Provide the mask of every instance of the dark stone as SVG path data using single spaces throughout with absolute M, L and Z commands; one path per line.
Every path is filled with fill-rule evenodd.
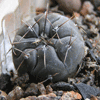
M 100 90 L 97 89 L 91 86 L 87 85 L 83 83 L 77 83 L 79 84 L 74 84 L 76 88 L 77 86 L 77 88 L 81 94 L 84 100 L 87 98 L 91 98 L 91 94 L 92 95 L 96 96 L 99 92 L 100 94 Z
M 89 38 L 95 38 L 97 35 L 97 33 L 92 32 L 94 31 L 86 30 L 87 36 Z
M 57 91 L 57 96 L 62 96 L 63 95 L 63 91 Z
M 25 96 L 30 96 L 39 94 L 38 93 L 38 91 L 37 84 L 33 83 L 32 82 L 28 88 L 27 88 L 25 92 Z
M 0 79 L 0 90 L 7 90 L 8 92 L 8 89 L 13 89 L 8 87 L 10 86 L 11 88 L 11 85 L 10 76 L 6 74 L 1 74 Z
M 29 75 L 26 73 L 24 74 L 20 77 L 19 77 L 13 82 L 19 86 L 22 86 L 23 84 L 28 82 L 29 80 Z
M 89 40 L 86 40 L 85 42 L 86 46 L 90 48 L 91 50 L 93 47 Z
M 97 61 L 96 56 L 94 54 L 92 49 L 90 49 L 89 52 L 89 54 L 92 60 Z
M 70 83 L 62 82 L 58 82 L 56 83 L 51 85 L 51 88 L 52 86 L 53 90 L 57 90 L 70 91 L 75 90 L 74 86 L 69 84 Z

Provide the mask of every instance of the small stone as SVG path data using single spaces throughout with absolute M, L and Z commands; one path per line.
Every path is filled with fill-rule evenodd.
M 40 95 L 42 96 L 38 96 L 37 99 L 38 100 L 49 100 L 49 97 L 46 97 L 46 95 Z
M 89 14 L 94 13 L 93 8 L 94 10 L 94 7 L 91 3 L 90 1 L 85 1 L 83 4 L 82 8 L 80 12 L 81 14 L 85 16 L 85 15 Z
M 51 86 L 53 89 L 54 90 L 58 90 L 69 91 L 74 90 L 74 86 L 69 84 L 70 83 L 62 82 L 58 82 L 56 83 L 51 85 Z
M 31 83 L 29 87 L 26 89 L 25 94 L 26 95 L 28 96 L 33 95 L 37 95 L 38 93 L 38 91 L 37 84 L 33 83 Z
M 15 83 L 19 86 L 23 86 L 23 84 L 29 81 L 29 75 L 27 73 L 23 74 L 20 78 L 19 76 L 15 81 Z
M 37 97 L 35 96 L 29 96 L 25 98 L 21 98 L 20 100 L 37 100 Z
M 69 91 L 68 93 L 64 93 L 60 100 L 67 100 L 65 99 L 71 100 L 72 98 L 71 97 L 71 93 Z
M 41 95 L 37 97 L 37 100 L 57 100 L 56 97 L 57 96 L 53 93 L 49 93 L 48 95 Z
M 18 100 L 24 96 L 24 91 L 20 88 L 22 87 L 17 86 L 15 89 L 8 93 L 7 99 L 10 100 Z
M 0 100 L 7 100 L 7 95 L 4 91 L 0 90 Z
M 85 41 L 85 45 L 91 49 L 93 48 L 93 47 L 90 41 L 88 39 L 86 40 Z
M 100 90 L 97 89 L 91 86 L 87 85 L 83 83 L 77 83 L 79 84 L 74 84 L 77 88 L 81 94 L 83 98 L 84 99 L 89 98 L 90 100 L 90 96 L 93 95 L 96 96 L 99 92 L 100 94 Z M 89 95 L 90 93 L 91 95 Z
M 98 34 L 99 30 L 98 27 L 97 29 L 95 25 L 91 24 L 90 25 L 90 31 L 94 33 L 92 34 L 96 37 L 99 36 L 99 32 Z
M 93 14 L 89 15 L 88 13 L 85 17 L 86 23 L 87 21 L 92 23 L 93 24 L 97 26 L 99 25 L 99 18 L 97 17 Z
M 55 96 L 55 100 L 58 99 L 56 100 L 60 100 L 61 96 L 57 96 L 56 98 Z
M 56 1 L 59 5 L 59 9 L 63 10 L 65 13 L 73 13 L 74 11 L 78 12 L 80 10 L 81 6 L 81 0 L 56 0 Z
M 48 86 L 47 84 L 46 89 L 47 94 L 54 92 L 53 91 L 53 90 L 49 84 Z
M 54 93 L 50 93 L 46 96 L 52 97 L 56 97 L 56 96 Z
M 92 30 L 87 30 L 86 33 L 87 33 L 87 37 L 90 39 L 92 39 L 96 37 L 97 37 L 98 33 L 97 34 L 96 30 L 90 31 Z
M 57 96 L 62 96 L 63 95 L 63 91 L 57 91 Z
M 43 84 L 39 83 L 38 84 L 38 88 L 41 94 L 43 95 L 44 94 L 45 95 L 46 94 L 46 90 Z
M 89 51 L 89 55 L 93 61 L 97 61 L 96 57 L 93 52 L 93 49 L 90 49 Z
M 65 99 L 71 100 L 82 99 L 82 97 L 79 93 L 72 91 L 64 93 L 60 100 L 67 100 Z
M 72 97 L 75 99 L 82 99 L 82 97 L 79 93 L 72 91 L 71 90 Z
M 9 85 L 8 85 L 10 82 L 10 76 L 6 74 L 1 74 L 0 77 L 0 88 L 1 90 L 5 90 L 8 89 Z

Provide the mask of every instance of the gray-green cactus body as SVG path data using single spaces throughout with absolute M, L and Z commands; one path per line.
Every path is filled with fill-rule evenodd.
M 70 20 L 60 27 L 58 26 L 60 25 L 66 21 L 68 20 L 68 18 L 59 14 L 53 13 L 51 13 L 47 15 L 46 26 L 45 23 L 45 15 L 41 14 L 37 16 L 33 19 L 31 19 L 28 21 L 29 25 L 34 26 L 31 28 L 24 24 L 19 30 L 16 35 L 14 42 L 18 42 L 20 39 L 20 43 L 14 45 L 14 47 L 24 52 L 20 52 L 20 51 L 14 49 L 13 58 L 13 59 L 15 66 L 19 73 L 19 75 L 26 73 L 24 72 L 29 72 L 37 81 L 41 81 L 45 80 L 48 76 L 49 75 L 54 75 L 53 78 L 53 82 L 59 81 L 63 80 L 66 81 L 68 77 L 72 77 L 76 74 L 78 67 L 77 69 L 78 63 L 79 65 L 82 60 L 82 59 L 84 56 L 84 42 L 81 35 L 80 34 L 77 27 L 75 27 L 73 22 Z M 23 37 L 22 39 L 23 35 L 25 35 L 24 39 Z M 45 32 L 44 29 L 44 24 L 45 26 Z M 19 66 L 20 65 L 21 65 L 19 69 L 18 68 Z M 37 20 L 41 19 L 40 20 L 40 21 Z M 56 35 L 55 36 L 55 37 L 52 36 Z M 27 35 L 24 34 L 26 34 L 27 32 Z

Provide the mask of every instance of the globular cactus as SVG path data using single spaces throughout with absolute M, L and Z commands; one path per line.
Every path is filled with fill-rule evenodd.
M 13 51 L 13 59 L 15 66 L 18 71 L 19 75 L 21 75 L 25 73 L 26 72 L 30 73 L 33 77 L 33 80 L 42 81 L 48 78 L 49 75 L 54 75 L 52 82 L 63 81 L 61 80 L 66 81 L 68 77 L 72 77 L 76 74 L 78 67 L 77 67 L 81 62 L 84 56 L 84 42 L 80 33 L 77 27 L 75 27 L 74 22 L 70 20 L 66 17 L 62 15 L 55 13 L 50 13 L 48 14 L 40 14 L 38 15 L 34 18 L 27 21 L 28 24 L 29 25 L 25 24 L 20 28 L 16 34 L 13 44 L 15 49 Z

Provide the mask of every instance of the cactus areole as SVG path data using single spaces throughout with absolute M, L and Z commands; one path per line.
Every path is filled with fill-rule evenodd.
M 15 49 L 13 51 L 13 59 L 15 67 L 17 70 L 19 75 L 21 75 L 27 72 L 31 74 L 33 76 L 33 80 L 42 81 L 48 78 L 49 75 L 52 75 L 53 77 L 52 81 L 54 82 L 61 81 L 65 81 L 69 78 L 67 77 L 73 77 L 76 73 L 78 69 L 78 64 L 80 64 L 84 55 L 84 42 L 80 33 L 77 27 L 75 27 L 74 22 L 70 20 L 66 17 L 62 15 L 55 13 L 50 13 L 46 15 L 44 14 L 40 14 L 38 15 L 34 18 L 29 20 L 25 23 L 22 26 L 17 32 L 13 43 Z

